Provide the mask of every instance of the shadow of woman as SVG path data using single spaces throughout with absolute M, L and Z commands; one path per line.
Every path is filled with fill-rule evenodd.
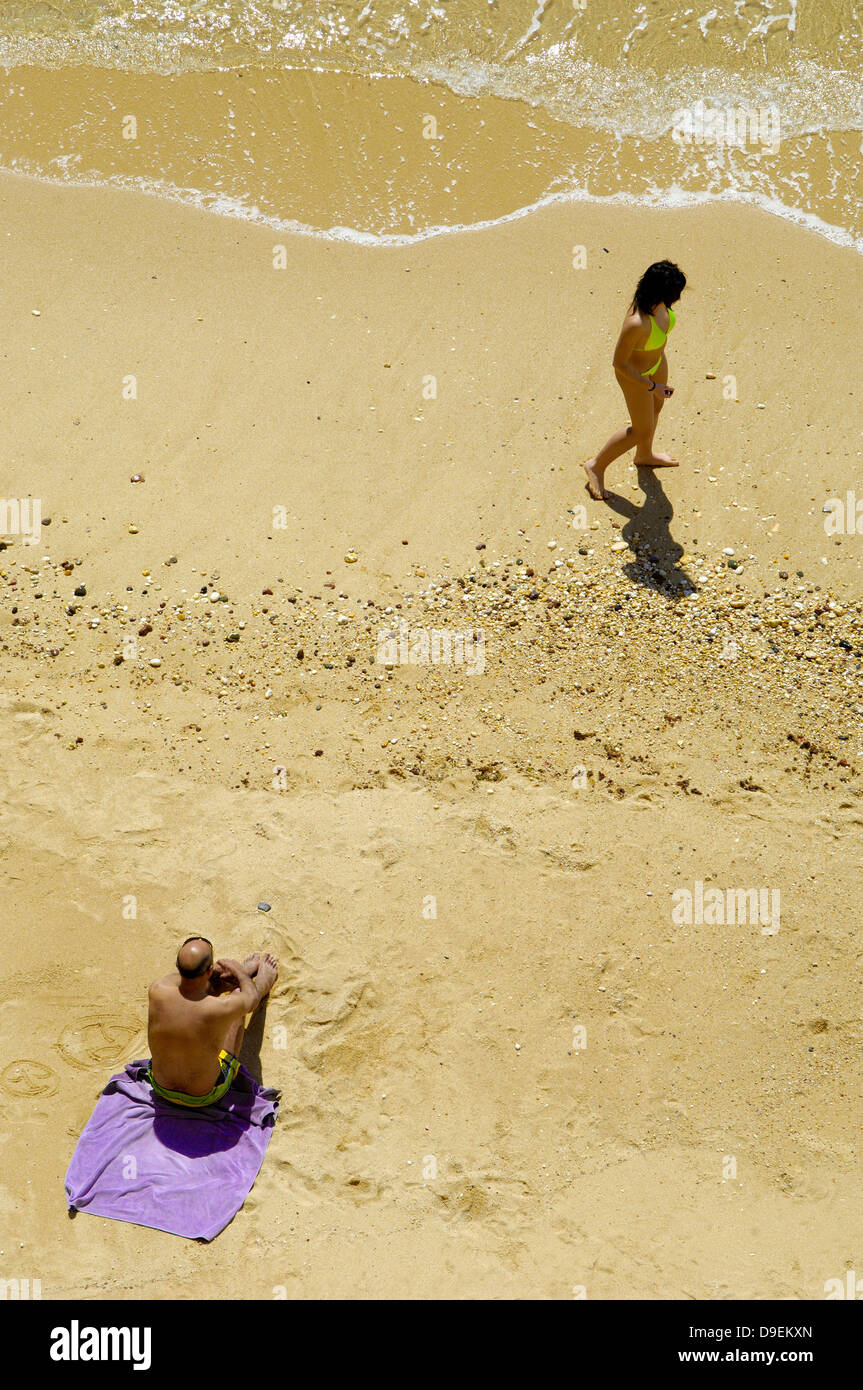
M 638 468 L 638 482 L 646 500 L 640 508 L 628 499 L 611 492 L 607 492 L 607 505 L 627 519 L 620 533 L 635 557 L 624 565 L 624 572 L 635 582 L 662 594 L 673 601 L 697 591 L 696 583 L 679 563 L 685 548 L 673 538 L 670 530 L 673 508 L 659 481 L 655 468 Z

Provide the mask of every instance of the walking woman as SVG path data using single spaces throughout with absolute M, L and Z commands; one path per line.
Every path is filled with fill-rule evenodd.
M 617 341 L 613 361 L 614 369 L 628 408 L 631 424 L 615 433 L 596 456 L 584 464 L 590 495 L 598 500 L 605 500 L 604 476 L 607 466 L 634 447 L 636 467 L 677 467 L 678 461 L 666 454 L 653 451 L 653 440 L 659 415 L 665 400 L 674 393 L 668 383 L 668 368 L 664 349 L 667 338 L 676 323 L 672 305 L 678 301 L 686 283 L 686 276 L 674 263 L 664 260 L 652 264 L 640 279 Z

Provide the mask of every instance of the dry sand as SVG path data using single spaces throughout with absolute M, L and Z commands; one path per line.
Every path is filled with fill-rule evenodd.
M 860 957 L 861 687 L 860 537 L 824 535 L 822 505 L 859 481 L 863 416 L 847 318 L 863 287 L 860 257 L 760 212 L 730 206 L 674 211 L 560 205 L 498 227 L 387 249 L 293 237 L 131 193 L 52 187 L 4 175 L 0 195 L 6 262 L 3 356 L 4 498 L 39 497 L 47 524 L 34 548 L 15 537 L 0 556 L 2 879 L 7 945 L 0 1020 L 5 1277 L 41 1278 L 44 1298 L 363 1297 L 815 1298 L 860 1257 Z M 283 1090 L 283 1108 L 260 1178 L 237 1219 L 211 1247 L 64 1210 L 63 1177 L 77 1136 L 111 1070 L 144 1051 L 145 990 L 189 932 L 201 929 L 224 955 L 272 948 L 283 969 L 259 1039 L 262 1076 Z M 691 278 L 668 354 L 675 391 L 659 433 L 685 466 L 641 483 L 623 461 L 609 472 L 613 506 L 588 502 L 579 465 L 623 419 L 609 360 L 625 297 L 645 264 L 666 254 Z M 485 670 L 375 664 L 378 630 L 403 617 L 413 626 L 485 633 Z M 781 927 L 675 925 L 671 893 L 696 883 L 781 891 Z

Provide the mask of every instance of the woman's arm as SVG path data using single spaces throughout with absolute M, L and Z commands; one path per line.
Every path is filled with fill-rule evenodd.
M 635 318 L 628 318 L 624 324 L 616 345 L 613 360 L 613 365 L 618 378 L 623 378 L 642 384 L 647 391 L 652 389 L 650 383 L 646 382 L 644 377 L 630 362 L 631 355 L 643 345 L 640 341 L 644 336 L 644 327 Z

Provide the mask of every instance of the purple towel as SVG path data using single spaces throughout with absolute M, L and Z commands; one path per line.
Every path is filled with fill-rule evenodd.
M 215 1104 L 199 1109 L 179 1107 L 156 1096 L 145 1077 L 147 1061 L 135 1061 L 110 1079 L 78 1141 L 65 1181 L 68 1207 L 197 1239 L 211 1241 L 237 1214 L 258 1175 L 272 1132 L 278 1107 L 279 1092 L 261 1087 L 242 1065 L 230 1090 Z

